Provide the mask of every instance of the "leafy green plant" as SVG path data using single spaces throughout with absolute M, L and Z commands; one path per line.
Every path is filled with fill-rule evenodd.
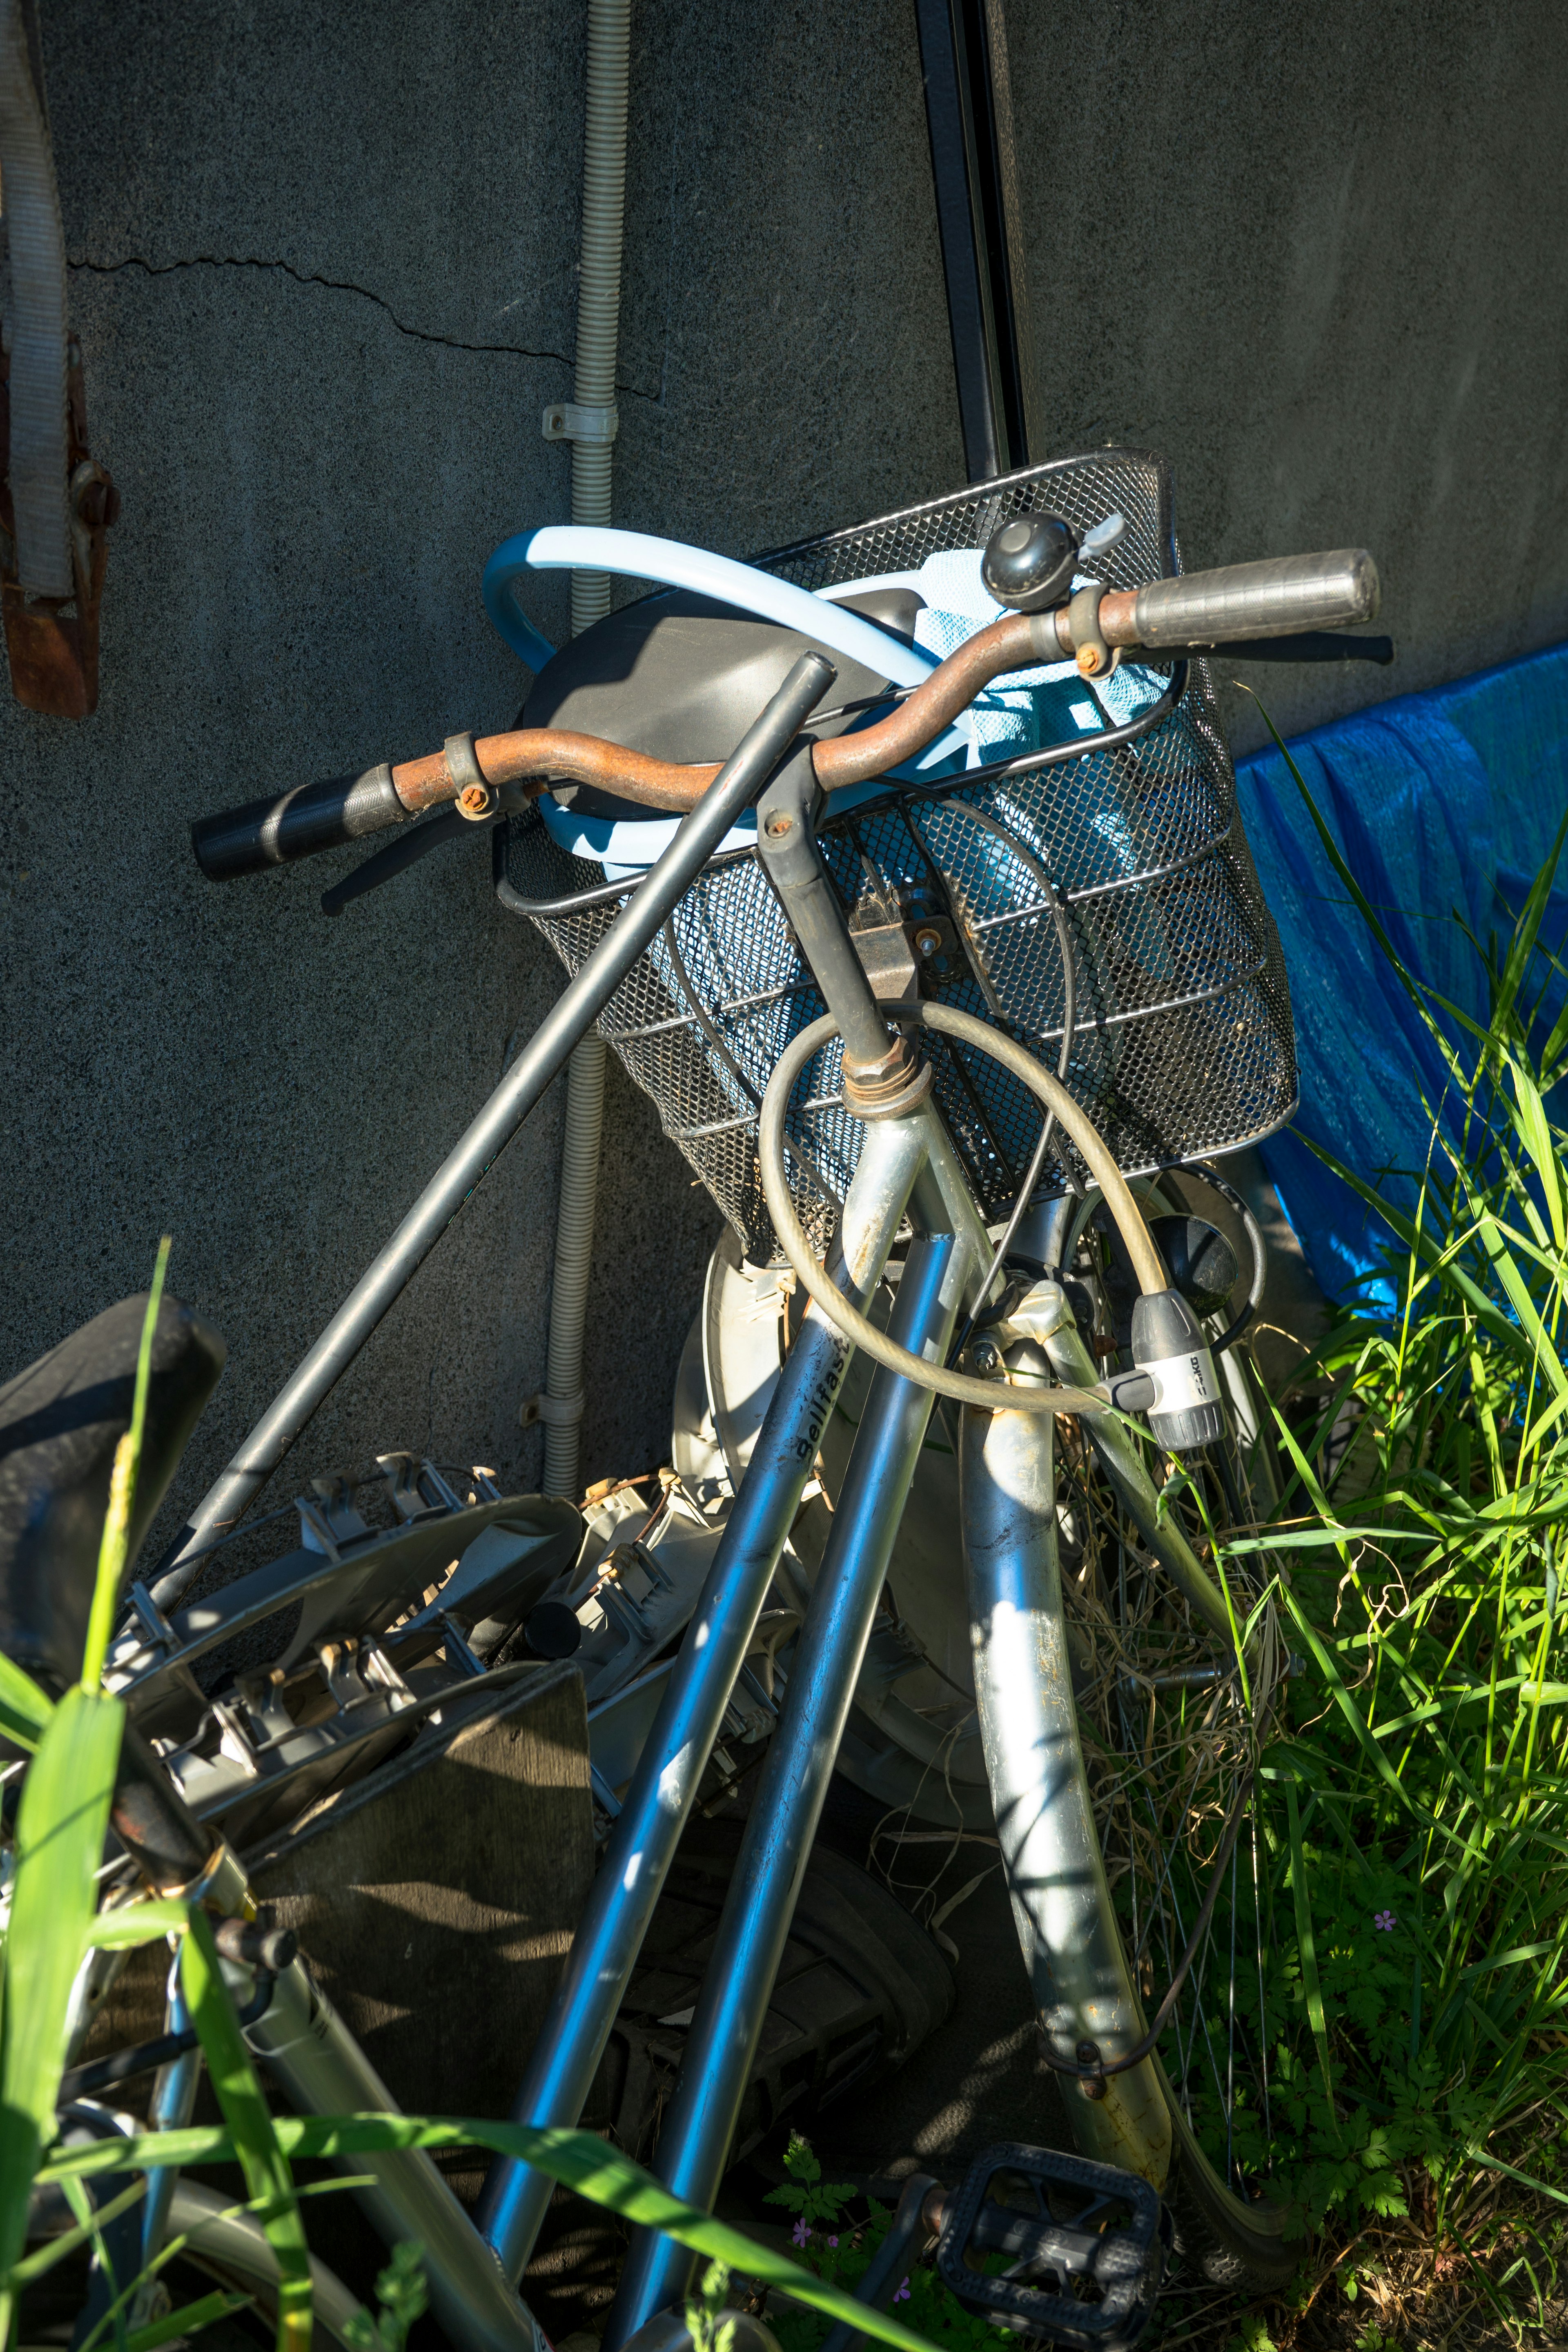
M 1568 2107 L 1568 1134 L 1556 1097 L 1568 1066 L 1563 965 L 1542 937 L 1564 832 L 1503 937 L 1470 942 L 1486 978 L 1487 1020 L 1434 992 L 1403 964 L 1296 773 L 1331 864 L 1419 1013 L 1445 1071 L 1425 1161 L 1393 1186 L 1321 1154 L 1366 1204 L 1382 1242 L 1374 1275 L 1338 1312 L 1306 1370 L 1327 1387 L 1310 1411 L 1275 1413 L 1287 1487 L 1270 1524 L 1230 1541 L 1229 1553 L 1274 1572 L 1276 1604 L 1309 1669 L 1291 1687 L 1286 1735 L 1266 1756 L 1261 1806 L 1274 1900 L 1263 1983 L 1244 2021 L 1278 2052 L 1272 2113 L 1244 2117 L 1237 2151 L 1247 2169 L 1291 2187 L 1317 2222 L 1416 2216 L 1434 2244 L 1454 2231 L 1478 2177 L 1499 2173 L 1568 2206 L 1543 2170 Z
M 709 2264 L 702 2274 L 698 2298 L 686 2305 L 686 2319 L 694 2352 L 732 2352 L 735 2332 L 734 2318 L 721 2319 L 721 2315 L 727 2302 L 731 2275 L 728 2264 L 717 2260 Z
M 796 2216 L 793 2236 L 803 2261 L 820 2279 L 854 2291 L 865 2275 L 887 2235 L 893 2214 L 875 2200 L 867 2200 L 868 2219 L 858 2224 L 848 2215 L 856 2193 L 849 2184 L 825 2182 L 819 2160 L 804 2137 L 793 2133 L 784 2161 L 788 2178 L 765 2199 Z M 912 2260 L 908 2274 L 895 2286 L 892 2301 L 920 2335 L 932 2344 L 953 2347 L 953 2352 L 979 2352 L 1016 2342 L 1010 2334 L 965 2311 L 931 2267 Z M 828 2332 L 815 2315 L 785 2311 L 770 2319 L 784 2352 L 815 2352 Z
M 425 2275 L 423 2249 L 415 2242 L 406 2241 L 394 2248 L 389 2264 L 377 2276 L 376 2288 L 379 2310 L 374 2317 L 363 2310 L 354 2315 L 346 2325 L 344 2332 L 353 2352 L 403 2352 L 409 2330 L 428 2307 L 428 2292 Z

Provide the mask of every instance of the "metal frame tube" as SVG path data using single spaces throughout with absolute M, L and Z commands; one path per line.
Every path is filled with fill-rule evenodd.
M 147 2120 L 153 2130 L 181 2129 L 189 2124 L 194 2112 L 201 2063 L 200 2047 L 191 2049 L 157 2071 L 151 2097 Z M 142 2220 L 142 2258 L 144 2266 L 150 2264 L 163 2248 L 172 2203 L 180 2177 L 175 2168 L 149 2168 Z M 170 1967 L 165 2004 L 165 2032 L 184 2033 L 193 2024 L 180 1980 L 178 1956 Z
M 406 2149 L 361 2153 L 340 2160 L 340 2169 L 374 2176 L 374 2185 L 352 2192 L 389 2248 L 409 2238 L 420 2242 L 434 2313 L 458 2352 L 549 2352 L 537 2322 L 426 2152 Z M 397 2105 L 356 2041 L 298 1959 L 278 1979 L 272 2000 L 263 2017 L 247 2030 L 247 2040 L 280 2083 L 291 2104 L 302 2114 L 397 2113 Z
M 674 2194 L 709 2208 L 719 2185 L 900 1524 L 905 1499 L 934 1402 L 933 1391 L 881 1369 L 871 1384 L 794 1662 L 781 1719 L 775 1731 L 689 2034 L 681 2075 L 661 2133 L 656 2170 Z M 963 1242 L 945 1233 L 910 1244 L 890 1325 L 903 1346 L 941 1363 L 962 1303 L 972 1254 Z M 689 2250 L 646 2229 L 636 2231 L 604 2340 L 606 2352 L 616 2352 L 652 2315 L 685 2291 L 694 2259 Z
M 998 1833 L 1015 1917 L 1043 2030 L 1058 2057 L 1078 2064 L 1079 2043 L 1091 2042 L 1108 2062 L 1132 2048 L 1145 2030 L 1118 1933 L 1084 1768 L 1066 1635 L 1058 1559 L 1053 1420 L 1036 1414 L 965 1407 L 959 1433 L 961 1511 L 976 1697 Z M 1072 2126 L 1086 2155 L 1139 2172 L 1163 2189 L 1170 2161 L 1172 2126 L 1152 2061 L 1109 2078 L 1099 2100 L 1068 2092 Z
M 513 2120 L 539 2125 L 573 2125 L 581 2113 L 795 1515 L 853 1350 L 814 1305 L 790 1350 L 665 1695 L 574 1936 L 562 1980 L 512 2109 Z M 870 1127 L 846 1201 L 835 1279 L 862 1305 L 871 1295 L 925 1158 L 930 1123 L 916 1118 Z M 554 2184 L 512 2158 L 492 2162 L 479 2207 L 479 2224 L 511 2279 L 521 2278 Z
M 513 1136 L 737 817 L 755 799 L 813 708 L 831 685 L 837 673 L 824 656 L 807 652 L 797 662 L 599 945 L 584 961 L 484 1108 L 200 1504 L 166 1554 L 152 1594 L 160 1608 L 170 1607 L 197 1570 L 191 1555 L 238 1519 Z

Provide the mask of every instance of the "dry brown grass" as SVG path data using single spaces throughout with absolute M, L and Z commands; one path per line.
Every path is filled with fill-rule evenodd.
M 1165 2352 L 1513 2352 L 1520 2347 L 1568 2347 L 1568 2210 L 1531 2198 L 1498 2176 L 1478 2176 L 1462 2203 L 1438 2230 L 1430 2183 L 1422 2174 L 1426 2196 L 1415 2195 L 1411 2218 L 1368 2226 L 1349 2239 L 1323 2238 L 1290 2291 L 1245 2306 L 1227 2294 L 1184 2294 L 1178 2276 L 1149 2343 Z

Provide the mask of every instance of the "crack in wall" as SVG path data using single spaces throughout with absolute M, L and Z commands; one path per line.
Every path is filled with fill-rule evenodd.
M 284 259 L 252 257 L 199 255 L 156 265 L 139 256 L 128 256 L 111 262 L 83 256 L 68 257 L 68 268 L 106 277 L 134 269 L 153 278 L 192 269 L 235 269 L 280 273 L 300 285 L 350 294 L 370 302 L 382 311 L 400 334 L 416 341 L 470 353 L 510 355 L 553 362 L 568 368 L 574 363 L 562 352 L 501 342 L 470 341 L 412 325 L 402 320 L 383 297 L 353 281 L 335 280 L 319 273 L 304 272 Z M 616 392 L 660 405 L 661 394 L 647 393 L 632 384 L 617 382 Z

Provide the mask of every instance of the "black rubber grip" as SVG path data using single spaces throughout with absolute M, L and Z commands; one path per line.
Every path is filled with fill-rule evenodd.
M 255 802 L 195 821 L 191 828 L 193 849 L 205 875 L 215 882 L 256 873 L 344 844 L 406 820 L 409 814 L 394 788 L 390 763 L 384 762 L 356 777 L 331 779 L 298 788 L 279 797 Z

